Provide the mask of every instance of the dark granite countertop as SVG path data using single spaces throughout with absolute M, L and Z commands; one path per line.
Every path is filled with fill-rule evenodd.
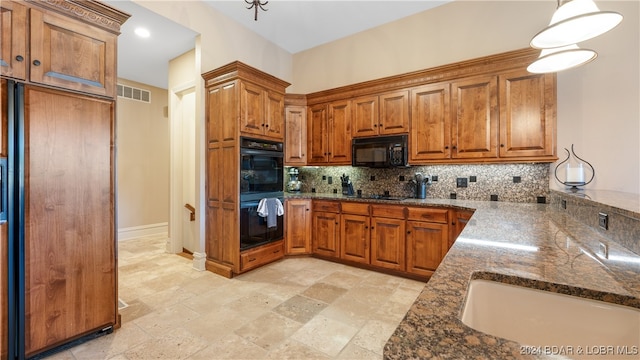
M 439 207 L 449 207 L 477 210 L 384 348 L 384 358 L 389 359 L 476 359 L 512 359 L 542 357 L 522 354 L 521 344 L 477 331 L 463 324 L 460 319 L 469 282 L 473 278 L 483 278 L 607 301 L 640 308 L 640 256 L 602 235 L 597 231 L 576 220 L 560 208 L 551 205 L 440 199 L 410 199 L 395 201 L 345 197 L 340 194 L 288 194 L 287 198 L 311 198 L 347 201 L 365 201 L 385 204 Z M 608 248 L 608 256 L 603 255 L 602 244 Z

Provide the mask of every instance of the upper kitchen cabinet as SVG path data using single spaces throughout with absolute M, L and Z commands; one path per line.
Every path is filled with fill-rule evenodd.
M 365 137 L 379 135 L 389 135 L 394 134 L 407 133 L 409 129 L 409 98 L 408 91 L 398 91 L 385 94 L 360 97 L 352 100 L 353 112 L 353 137 Z
M 306 99 L 304 95 L 293 95 L 287 94 L 285 97 L 285 155 L 284 162 L 286 166 L 302 166 L 307 164 L 307 120 Z
M 496 76 L 482 76 L 456 81 L 451 84 L 451 97 L 453 117 L 452 126 L 452 158 L 463 158 L 467 159 L 482 158 L 496 158 L 498 154 L 498 85 Z
M 450 158 L 451 152 L 451 137 L 450 98 L 450 83 L 436 83 L 415 88 L 411 90 L 411 101 L 412 107 L 410 124 L 411 128 L 410 135 L 410 148 L 409 161 L 412 162 L 438 159 L 438 160 Z
M 319 164 L 346 165 L 351 165 L 351 102 L 348 100 L 341 100 L 332 102 L 328 104 L 319 104 L 308 107 L 307 128 L 308 136 L 307 140 L 308 144 L 307 148 L 309 152 L 308 164 L 319 165 Z
M 284 140 L 284 93 L 279 92 L 248 82 L 241 82 L 240 95 L 241 116 L 240 117 L 240 131 L 249 136 L 265 137 L 271 139 Z
M 2 49 L 0 65 L 2 75 L 65 89 L 115 98 L 116 80 L 116 48 L 119 25 L 122 21 L 121 13 L 108 6 L 98 2 L 81 1 L 60 2 L 28 2 L 3 1 L 1 6 L 2 16 Z M 75 17 L 60 15 L 59 12 L 66 13 L 69 6 L 73 7 Z M 96 11 L 104 14 L 98 25 L 92 15 Z M 26 39 L 29 39 L 29 48 L 27 52 Z
M 11 1 L 1 1 L 0 6 L 0 74 L 4 76 L 25 80 L 26 76 L 27 52 L 27 8 L 23 5 L 19 3 Z
M 555 133 L 556 125 L 556 77 L 552 74 L 534 74 L 521 70 L 500 74 L 499 80 L 500 126 L 500 142 L 499 157 L 504 158 L 547 158 L 556 156 L 556 137 Z

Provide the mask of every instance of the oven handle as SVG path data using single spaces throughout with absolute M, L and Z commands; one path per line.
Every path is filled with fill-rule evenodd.
M 242 209 L 246 208 L 257 207 L 259 204 L 260 200 L 256 200 L 258 201 L 249 201 L 241 202 L 240 204 L 240 208 Z M 284 206 L 284 198 L 278 198 L 283 204 Z

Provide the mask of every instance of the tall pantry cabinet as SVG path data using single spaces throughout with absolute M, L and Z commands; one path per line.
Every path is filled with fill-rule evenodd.
M 115 182 L 115 133 L 116 47 L 120 26 L 130 16 L 98 1 L 4 1 L 0 2 L 2 38 L 0 60 L 2 112 L 0 165 L 4 165 L 2 176 L 3 205 L 0 214 L 0 259 L 1 292 L 0 360 L 32 357 L 86 335 L 111 330 L 118 325 Z

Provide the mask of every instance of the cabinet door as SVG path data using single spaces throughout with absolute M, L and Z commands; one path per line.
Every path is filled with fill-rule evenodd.
M 327 140 L 328 136 L 327 131 L 327 106 L 323 104 L 313 106 L 308 109 L 307 126 L 307 140 L 308 162 L 310 164 L 320 164 L 327 163 L 328 159 L 328 151 Z
M 452 227 L 451 236 L 449 240 L 448 248 L 452 248 L 451 247 L 466 225 L 469 221 L 472 215 L 473 215 L 473 211 L 459 210 L 452 210 L 453 215 L 453 219 Z
M 494 158 L 498 156 L 497 143 L 498 134 L 497 81 L 497 76 L 485 76 L 465 79 L 451 84 L 452 97 L 453 118 L 452 129 L 452 158 Z
M 339 245 L 340 245 L 339 234 L 340 215 L 336 213 L 320 212 L 313 212 L 312 237 L 312 243 L 313 253 L 326 256 L 338 258 L 340 254 Z
M 285 157 L 284 161 L 286 166 L 299 166 L 306 165 L 307 133 L 306 122 L 306 108 L 303 106 L 287 106 L 285 109 L 285 129 L 286 133 L 285 140 Z
M 387 135 L 391 134 L 406 133 L 409 131 L 409 96 L 408 91 L 400 91 L 392 93 L 386 94 L 379 96 L 380 106 L 380 112 L 379 133 Z
M 405 220 L 398 219 L 380 218 L 372 217 L 371 222 L 371 264 L 385 268 L 404 271 L 405 269 Z
M 6 76 L 26 80 L 27 48 L 27 8 L 19 3 L 8 1 L 1 1 L 0 6 L 0 74 Z
M 449 239 L 448 224 L 442 224 L 425 222 L 407 221 L 407 240 L 406 244 L 407 254 L 407 272 L 425 276 L 430 276 L 440 263 L 446 254 L 449 248 L 448 243 Z
M 286 254 L 309 254 L 311 251 L 311 200 L 301 199 L 290 199 L 286 201 L 285 222 L 285 242 Z
M 116 84 L 116 35 L 75 20 L 31 8 L 30 13 L 30 81 L 115 98 Z
M 353 112 L 352 126 L 353 130 L 352 137 L 362 137 L 373 136 L 378 134 L 379 115 L 378 96 L 365 96 L 352 100 Z
M 266 122 L 264 111 L 264 90 L 260 87 L 250 83 L 242 82 L 240 84 L 240 131 L 252 135 L 263 135 L 265 130 Z
M 333 164 L 340 164 L 351 165 L 352 140 L 351 135 L 351 115 L 350 101 L 332 102 L 329 107 L 328 131 L 329 135 L 328 140 L 328 161 Z
M 27 86 L 25 90 L 25 195 L 25 255 L 26 261 L 25 276 L 26 312 L 25 335 L 27 357 L 71 338 L 115 324 L 117 312 L 116 285 L 114 178 L 114 101 Z
M 284 95 L 271 91 L 266 92 L 265 107 L 264 113 L 266 117 L 265 121 L 264 134 L 270 138 L 281 141 L 284 140 L 285 127 L 284 126 Z
M 516 71 L 499 76 L 500 102 L 500 157 L 536 157 L 555 156 L 555 104 L 556 100 L 555 87 L 555 74 L 532 74 L 526 71 Z
M 410 162 L 418 162 L 426 160 L 445 159 L 449 158 L 451 153 L 450 146 L 451 139 L 450 96 L 450 85 L 447 83 L 439 83 L 416 88 L 411 91 L 411 98 L 412 110 L 411 114 L 410 151 Z
M 370 241 L 370 217 L 368 216 L 349 214 L 341 214 L 341 230 L 340 237 L 341 241 L 340 254 L 341 259 L 368 264 L 370 257 L 369 245 Z

